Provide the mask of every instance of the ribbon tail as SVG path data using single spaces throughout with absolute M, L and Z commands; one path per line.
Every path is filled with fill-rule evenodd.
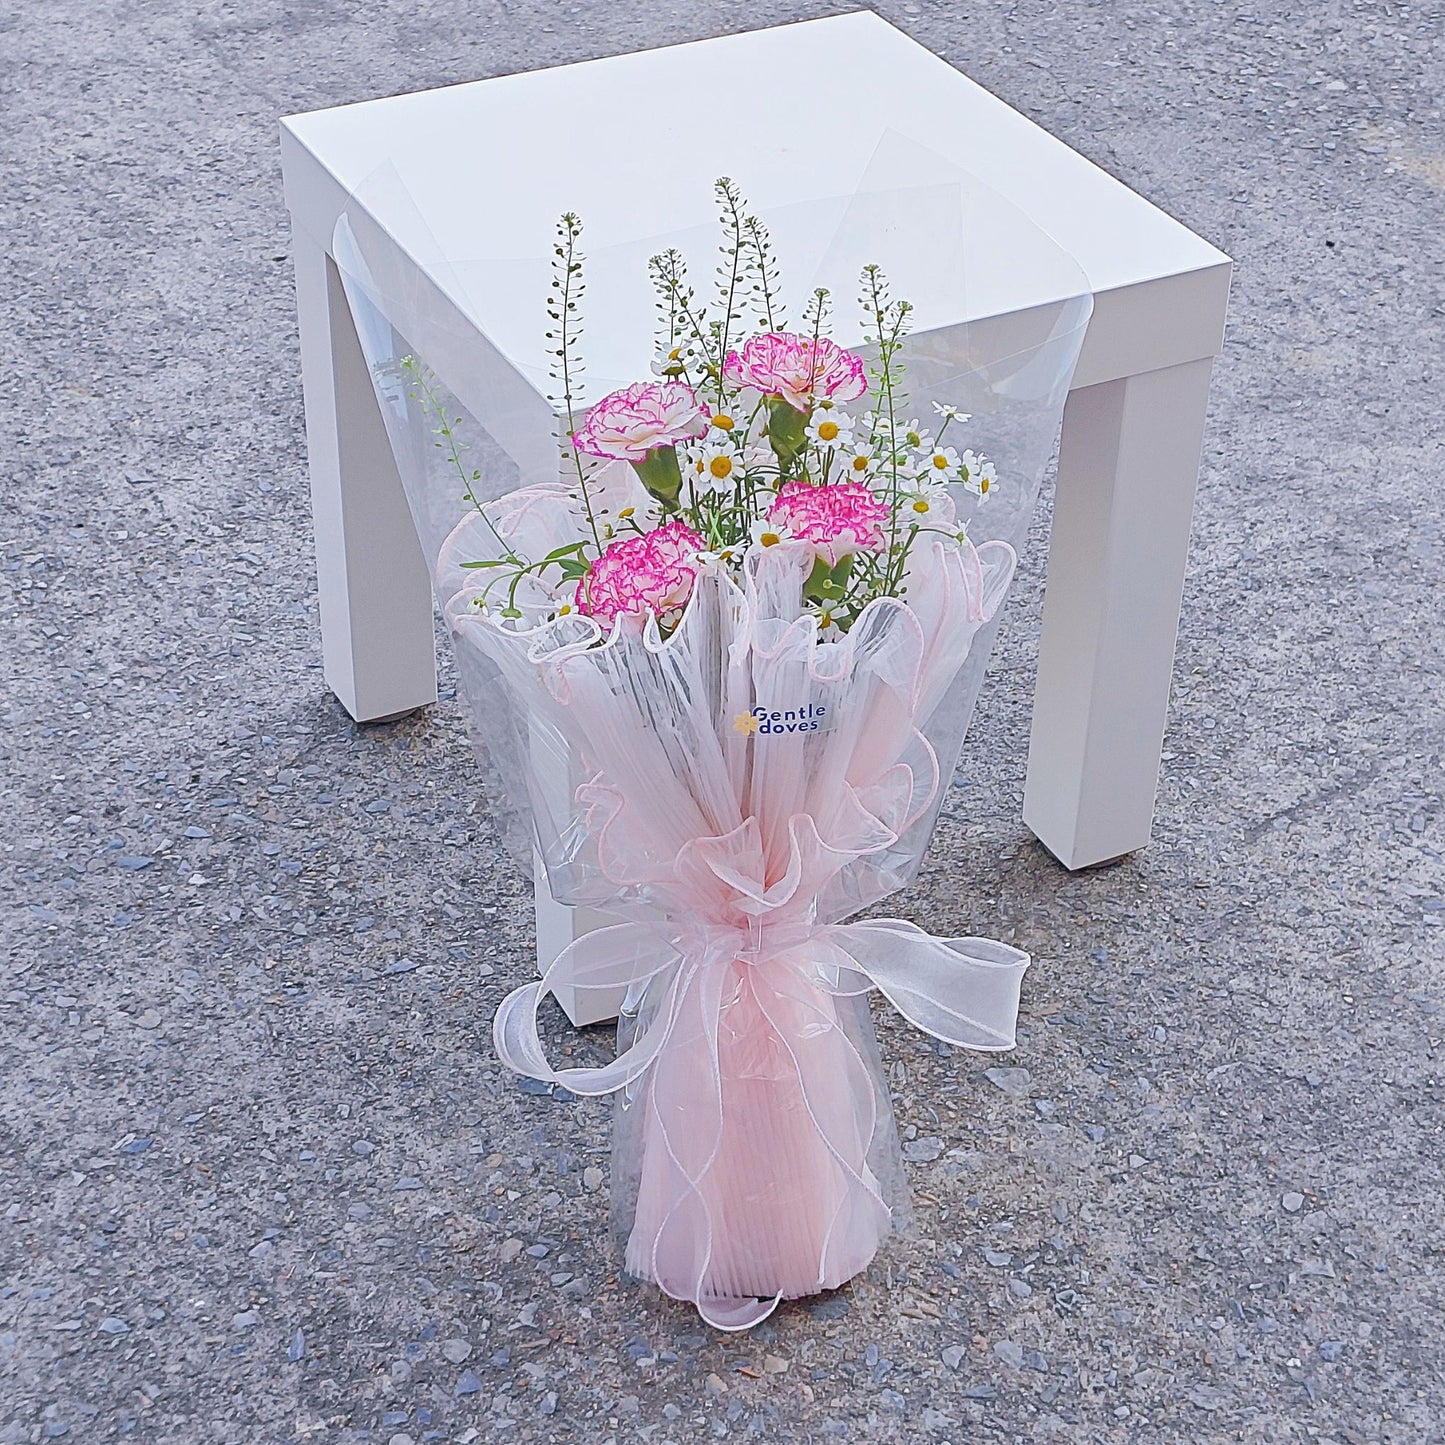
M 771 1315 L 783 1298 L 781 1293 L 771 1298 L 746 1298 L 736 1299 L 700 1294 L 694 1302 L 701 1318 L 714 1329 L 725 1332 L 739 1332 L 751 1329 Z
M 676 1005 L 676 978 L 666 1000 L 647 1029 L 607 1066 L 555 1069 L 547 1058 L 537 1025 L 541 1000 L 561 987 L 625 988 L 642 984 L 677 966 L 681 957 L 666 935 L 644 924 L 620 924 L 586 933 L 562 951 L 540 979 L 509 992 L 497 1010 L 493 1026 L 494 1045 L 502 1063 L 521 1075 L 560 1085 L 577 1095 L 600 1095 L 615 1092 L 644 1074 L 663 1047 L 672 1030 Z
M 926 1033 L 950 1044 L 981 1051 L 1006 1051 L 1014 1048 L 1022 978 L 1031 961 L 1029 955 L 1002 942 L 972 937 L 940 939 L 903 920 L 882 919 L 835 926 L 826 930 L 827 936 L 871 986 L 877 987 L 903 1016 Z M 844 977 L 837 991 L 849 991 Z

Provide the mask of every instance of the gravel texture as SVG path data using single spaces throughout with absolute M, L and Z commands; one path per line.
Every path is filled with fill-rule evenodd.
M 823 1440 L 1418 1443 L 1445 1439 L 1440 1046 L 1445 939 L 1441 660 L 1442 48 L 1438 4 L 1211 0 L 886 4 L 887 16 L 1234 255 L 1240 266 L 1208 440 L 1155 843 L 1117 866 L 1068 876 L 1019 823 L 1042 525 L 979 713 L 970 760 L 922 880 L 897 910 L 942 933 L 995 933 L 1034 951 L 1018 1052 L 997 1069 L 880 1016 L 917 1203 L 917 1229 L 844 1292 L 787 1308 L 746 1338 L 711 1335 L 689 1310 L 619 1276 L 606 1239 L 607 1111 L 501 1075 L 487 1039 L 493 1006 L 532 966 L 528 884 L 500 859 L 454 697 L 391 726 L 354 727 L 320 677 L 293 304 L 275 122 L 288 112 L 823 13 L 807 3 L 296 0 L 50 0 L 0 13 L 5 124 L 0 265 L 0 818 L 0 1441 L 290 1442 Z M 607 1030 L 576 1037 L 554 1017 L 554 1042 L 605 1057 Z M 659 95 L 659 122 L 702 99 Z

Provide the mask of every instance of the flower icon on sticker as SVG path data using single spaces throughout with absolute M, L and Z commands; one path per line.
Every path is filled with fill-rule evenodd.
M 758 732 L 760 723 L 758 717 L 750 713 L 735 715 L 732 726 L 736 733 L 746 736 L 754 735 Z

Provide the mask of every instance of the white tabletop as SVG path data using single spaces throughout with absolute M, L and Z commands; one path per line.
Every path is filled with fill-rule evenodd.
M 819 281 L 837 287 L 845 316 L 838 339 L 853 340 L 846 317 L 860 261 L 876 258 L 915 304 L 918 330 L 1042 305 L 1076 289 L 1107 293 L 1229 265 L 1223 254 L 871 12 L 859 13 L 291 116 L 285 130 L 318 164 L 327 186 L 298 187 L 288 160 L 288 198 L 299 224 L 326 232 L 347 195 L 480 326 L 500 353 L 535 383 L 544 370 L 542 307 L 552 232 L 560 211 L 580 212 L 586 227 L 590 366 L 593 379 L 635 377 L 650 352 L 651 298 L 644 270 L 647 255 L 680 232 L 705 291 L 716 243 L 713 179 L 730 173 L 773 227 L 781 266 L 797 290 Z M 839 198 L 861 187 L 870 195 L 850 206 Z

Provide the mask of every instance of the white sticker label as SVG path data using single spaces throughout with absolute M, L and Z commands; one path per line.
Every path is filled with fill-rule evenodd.
M 810 734 L 825 730 L 832 725 L 833 720 L 830 709 L 825 705 L 809 704 L 797 709 L 771 709 L 756 707 L 750 712 L 735 715 L 732 726 L 734 732 L 747 736 L 763 737 L 796 734 Z

